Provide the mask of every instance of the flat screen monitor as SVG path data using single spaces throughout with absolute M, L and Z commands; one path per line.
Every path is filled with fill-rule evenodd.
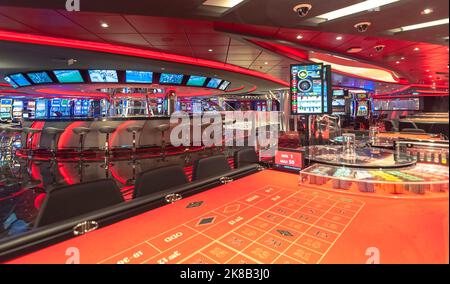
M 83 83 L 84 81 L 79 70 L 55 70 L 53 72 L 60 83 Z
M 17 73 L 19 74 L 14 74 L 9 76 L 15 83 L 21 87 L 30 86 L 31 84 L 25 77 L 23 74 Z
M 306 64 L 304 65 L 291 65 L 291 86 L 290 90 L 291 94 L 291 114 L 296 115 L 319 114 L 324 114 L 324 102 L 325 96 L 324 91 L 323 64 Z
M 10 77 L 6 76 L 5 78 L 4 76 L 4 80 L 8 83 L 14 88 L 18 88 L 19 87 Z
M 118 78 L 117 71 L 115 70 L 88 70 L 91 82 L 96 83 L 118 83 Z
M 13 105 L 14 107 L 23 108 L 24 104 L 23 101 L 19 100 L 14 100 Z
M 200 76 L 190 76 L 190 77 L 187 83 L 188 86 L 201 87 L 204 85 L 207 79 L 206 77 Z
M 334 99 L 332 105 L 335 106 L 345 106 L 345 99 Z
M 224 82 L 220 85 L 219 89 L 223 91 L 224 91 L 228 88 L 231 83 L 228 81 L 222 81 Z
M 364 117 L 368 116 L 369 112 L 368 105 L 367 101 L 363 101 L 358 103 L 357 112 L 356 116 L 359 117 Z
M 207 85 L 208 88 L 212 88 L 217 89 L 221 83 L 222 81 L 221 79 L 213 78 L 211 78 Z
M 6 106 L 11 106 L 12 104 L 12 99 L 2 99 L 0 102 L 1 105 Z
M 342 89 L 338 90 L 333 90 L 333 96 L 336 97 L 340 97 L 345 95 L 344 90 Z
M 275 168 L 297 172 L 302 170 L 304 166 L 304 157 L 302 152 L 298 151 L 281 150 L 277 150 L 275 153 L 275 159 L 274 164 Z
M 61 106 L 66 107 L 70 106 L 69 105 L 69 100 L 67 99 L 62 99 L 61 102 Z
M 174 74 L 162 73 L 160 77 L 160 83 L 163 84 L 172 84 L 179 85 L 182 83 L 184 76 L 185 75 L 179 74 Z
M 28 77 L 36 84 L 46 84 L 53 83 L 53 81 L 50 77 L 46 72 L 34 72 L 32 73 L 27 73 Z
M 129 83 L 144 83 L 151 84 L 153 81 L 153 72 L 143 71 L 137 71 L 127 70 L 126 73 L 126 82 Z

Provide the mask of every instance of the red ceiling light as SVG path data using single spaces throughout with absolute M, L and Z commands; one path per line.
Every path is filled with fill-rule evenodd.
M 298 35 L 297 38 L 297 39 L 301 40 L 299 39 L 303 39 L 303 36 L 302 35 Z
M 341 36 L 337 36 L 336 39 L 337 40 L 339 41 L 343 39 L 343 37 Z
M 412 50 L 416 51 L 420 51 L 420 48 L 418 47 L 416 47 Z
M 360 47 L 352 47 L 348 49 L 347 52 L 348 53 L 358 53 L 362 51 L 363 49 Z

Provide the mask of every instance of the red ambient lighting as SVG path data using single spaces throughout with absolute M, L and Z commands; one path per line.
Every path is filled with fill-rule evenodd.
M 241 74 L 259 78 L 273 82 L 289 88 L 289 83 L 271 76 L 259 72 L 220 62 L 173 54 L 162 52 L 109 44 L 105 43 L 94 42 L 52 37 L 28 34 L 11 32 L 0 30 L 0 40 L 7 41 L 42 45 L 62 47 L 84 50 L 94 51 L 106 53 L 123 55 L 178 63 L 222 70 Z

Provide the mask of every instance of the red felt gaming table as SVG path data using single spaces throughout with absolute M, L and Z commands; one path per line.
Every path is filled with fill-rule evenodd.
M 271 263 L 301 263 L 449 263 L 449 241 L 448 228 L 449 220 L 448 199 L 412 199 L 371 197 L 366 195 L 348 195 L 344 193 L 309 188 L 298 185 L 299 175 L 269 170 L 260 172 L 165 206 L 46 248 L 10 261 L 9 263 L 98 263 L 106 264 L 139 263 L 151 264 L 166 263 L 208 263 L 212 264 Z

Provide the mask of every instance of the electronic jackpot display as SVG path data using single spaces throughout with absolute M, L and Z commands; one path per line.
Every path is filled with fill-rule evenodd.
M 14 100 L 13 105 L 13 118 L 22 118 L 23 113 L 24 105 L 23 101 L 19 100 Z
M 304 65 L 291 65 L 291 115 L 325 114 L 324 101 L 327 100 L 324 89 L 324 66 L 321 64 L 308 64 Z

